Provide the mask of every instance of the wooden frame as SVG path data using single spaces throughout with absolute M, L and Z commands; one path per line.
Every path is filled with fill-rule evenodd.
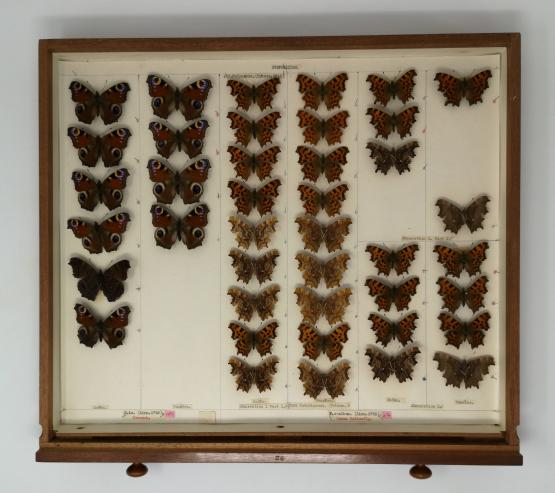
M 501 34 L 474 34 L 284 38 L 138 39 L 84 39 L 40 40 L 39 47 L 39 138 L 40 207 L 40 420 L 42 430 L 36 461 L 91 462 L 293 462 L 521 465 L 517 432 L 519 421 L 519 232 L 520 144 L 520 35 L 516 33 Z M 507 274 L 506 295 L 506 432 L 486 434 L 462 433 L 458 434 L 370 432 L 358 435 L 337 433 L 244 433 L 164 434 L 160 433 L 92 434 L 74 436 L 56 433 L 53 423 L 53 319 L 54 302 L 53 283 L 54 275 L 53 260 L 53 112 L 52 91 L 53 55 L 66 52 L 127 52 L 275 50 L 461 48 L 467 47 L 498 47 L 507 49 L 507 172 L 506 181 L 507 203 L 506 270 Z M 141 475 L 147 470 L 135 465 L 127 472 L 131 475 Z M 413 470 L 414 477 L 427 477 L 427 469 L 417 468 Z

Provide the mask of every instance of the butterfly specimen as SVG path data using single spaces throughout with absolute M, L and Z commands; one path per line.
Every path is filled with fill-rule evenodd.
M 348 253 L 341 253 L 332 257 L 326 261 L 320 259 L 306 252 L 298 252 L 295 258 L 299 262 L 299 267 L 306 285 L 310 287 L 317 288 L 321 280 L 325 281 L 326 288 L 338 287 L 341 283 L 342 279 L 347 267 L 350 257 Z
M 326 119 L 322 119 L 318 116 L 300 109 L 297 113 L 299 120 L 299 127 L 303 129 L 304 142 L 316 145 L 321 139 L 325 139 L 328 145 L 340 143 L 343 135 L 343 131 L 347 128 L 347 119 L 350 117 L 348 111 L 342 111 L 338 112 Z
M 272 102 L 275 95 L 278 91 L 277 87 L 280 83 L 280 79 L 277 77 L 267 79 L 267 80 L 257 85 L 252 85 L 241 82 L 237 80 L 228 80 L 227 86 L 231 88 L 231 94 L 236 100 L 238 108 L 248 111 L 251 105 L 257 104 L 261 111 L 272 107 Z
M 74 148 L 78 149 L 78 155 L 79 159 L 84 166 L 94 167 L 100 158 L 106 167 L 117 166 L 121 161 L 123 157 L 123 151 L 127 146 L 127 142 L 132 133 L 126 128 L 119 128 L 101 136 L 90 133 L 79 127 L 68 127 L 68 135 L 72 142 Z
M 393 166 L 401 175 L 405 171 L 410 172 L 410 164 L 415 155 L 415 149 L 420 146 L 416 140 L 397 147 L 388 147 L 376 142 L 369 142 L 366 147 L 370 150 L 370 155 L 371 159 L 374 159 L 376 168 L 375 173 L 380 172 L 386 175 Z
M 466 98 L 470 106 L 482 102 L 482 96 L 484 92 L 489 86 L 489 80 L 492 76 L 491 70 L 484 70 L 469 78 L 458 78 L 448 74 L 439 72 L 435 76 L 434 80 L 439 82 L 438 90 L 445 96 L 445 105 L 459 106 L 462 98 Z
M 277 365 L 279 361 L 276 356 L 269 356 L 256 366 L 251 366 L 244 361 L 236 357 L 232 357 L 228 360 L 231 367 L 231 374 L 236 377 L 237 390 L 241 390 L 248 393 L 254 383 L 260 393 L 271 389 L 274 374 L 277 373 Z
M 343 167 L 347 162 L 347 156 L 349 149 L 344 146 L 339 147 L 332 151 L 326 154 L 322 154 L 312 148 L 305 146 L 298 146 L 296 150 L 303 175 L 303 179 L 316 183 L 321 174 L 325 176 L 329 184 L 340 179 L 343 172 Z
M 438 199 L 435 206 L 439 207 L 439 217 L 443 220 L 445 227 L 445 231 L 450 231 L 456 234 L 465 223 L 471 232 L 478 230 L 483 228 L 483 221 L 485 216 L 488 211 L 487 204 L 490 200 L 487 195 L 481 195 L 472 201 L 470 204 L 463 208 L 449 200 L 445 199 Z
M 124 286 L 123 281 L 127 280 L 127 273 L 130 268 L 130 264 L 128 260 L 120 260 L 104 270 L 97 269 L 90 263 L 77 257 L 72 257 L 69 262 L 72 269 L 73 276 L 79 280 L 77 286 L 78 290 L 84 298 L 94 301 L 99 292 L 103 292 L 107 300 L 112 302 L 120 298 L 124 291 Z
M 123 344 L 126 333 L 125 329 L 128 324 L 129 314 L 131 310 L 128 306 L 121 306 L 110 314 L 105 320 L 101 320 L 94 316 L 88 308 L 81 304 L 76 304 L 74 307 L 76 314 L 76 319 L 80 326 L 78 330 L 78 338 L 81 344 L 91 348 L 99 341 L 103 340 L 111 350 Z
M 227 150 L 230 155 L 230 160 L 234 167 L 237 176 L 247 181 L 254 172 L 262 182 L 271 175 L 274 166 L 278 159 L 277 157 L 280 152 L 279 146 L 273 146 L 257 153 L 251 153 L 236 146 L 229 146 Z
M 326 334 L 322 334 L 312 325 L 305 323 L 301 323 L 298 328 L 299 332 L 299 340 L 302 344 L 304 349 L 303 355 L 315 361 L 320 354 L 325 353 L 331 362 L 342 355 L 343 344 L 349 339 L 347 334 L 350 328 L 348 324 L 343 324 L 339 325 Z
M 80 81 L 75 80 L 70 83 L 69 89 L 72 95 L 72 99 L 76 104 L 75 109 L 75 113 L 79 121 L 85 123 L 90 124 L 99 115 L 106 126 L 118 121 L 122 113 L 122 106 L 127 99 L 127 94 L 130 90 L 129 84 L 125 82 L 121 82 L 113 85 L 104 91 L 99 93 Z
M 369 319 L 372 324 L 371 328 L 375 333 L 377 341 L 385 347 L 394 339 L 396 339 L 404 346 L 413 341 L 412 337 L 416 326 L 416 320 L 419 318 L 417 312 L 412 312 L 395 322 L 393 322 L 375 313 L 370 314 Z
M 407 309 L 413 296 L 415 295 L 419 281 L 419 277 L 412 277 L 398 284 L 391 284 L 376 278 L 368 278 L 365 284 L 369 289 L 370 296 L 374 297 L 379 309 L 388 312 L 394 303 L 398 312 Z
M 271 240 L 272 233 L 274 233 L 276 229 L 277 219 L 275 216 L 271 216 L 255 224 L 249 222 L 245 219 L 239 216 L 232 216 L 228 219 L 231 224 L 231 230 L 235 235 L 235 239 L 238 246 L 248 250 L 252 242 L 256 247 L 259 250 L 268 246 Z
M 120 212 L 112 215 L 100 223 L 92 222 L 78 218 L 70 218 L 67 223 L 67 228 L 72 230 L 75 237 L 82 240 L 82 246 L 92 254 L 101 253 L 104 249 L 107 253 L 118 249 L 122 241 L 122 236 L 131 220 L 129 214 Z
M 173 111 L 178 110 L 182 113 L 186 120 L 192 120 L 200 117 L 203 111 L 209 92 L 212 87 L 212 82 L 208 79 L 200 79 L 186 85 L 180 89 L 173 86 L 167 81 L 157 75 L 151 74 L 146 80 L 151 98 L 151 104 L 154 115 L 166 120 Z
M 150 180 L 154 182 L 153 193 L 159 203 L 171 204 L 177 194 L 180 196 L 185 204 L 190 204 L 198 202 L 203 194 L 204 188 L 203 183 L 207 180 L 210 167 L 211 167 L 209 160 L 204 157 L 195 161 L 180 171 L 173 170 L 168 164 L 156 159 L 150 159 L 147 164 Z
M 232 266 L 234 269 L 238 280 L 248 284 L 254 275 L 261 285 L 266 281 L 271 279 L 276 262 L 276 258 L 279 257 L 279 253 L 275 248 L 258 257 L 251 256 L 237 249 L 232 249 L 228 255 L 233 259 Z
M 331 368 L 328 372 L 323 372 L 307 361 L 301 361 L 298 367 L 300 371 L 300 379 L 304 387 L 304 394 L 316 399 L 321 392 L 325 389 L 332 399 L 344 394 L 345 385 L 349 378 L 348 374 L 350 369 L 350 365 L 347 361 L 342 360 Z
M 370 346 L 365 353 L 369 358 L 369 365 L 374 375 L 373 379 L 378 379 L 385 383 L 391 374 L 395 376 L 401 384 L 408 379 L 412 380 L 412 373 L 417 362 L 415 356 L 421 352 L 416 346 L 412 346 L 405 349 L 394 355 L 390 355 L 375 346 Z
M 414 99 L 412 94 L 415 83 L 414 79 L 416 75 L 416 71 L 412 69 L 403 74 L 398 79 L 392 80 L 387 80 L 375 74 L 370 74 L 367 79 L 370 84 L 370 90 L 373 94 L 375 98 L 375 102 L 380 104 L 386 106 L 391 99 L 397 98 L 404 103 L 407 103 L 410 99 Z
M 482 307 L 484 307 L 484 296 L 487 292 L 487 284 L 488 280 L 486 276 L 481 276 L 473 282 L 467 288 L 462 288 L 445 277 L 440 277 L 437 282 L 439 288 L 438 292 L 442 298 L 443 302 L 442 308 L 446 308 L 453 313 L 461 306 L 468 306 L 474 314 Z
M 227 185 L 231 192 L 231 198 L 234 200 L 237 211 L 248 216 L 255 207 L 261 216 L 272 212 L 276 200 L 279 194 L 278 190 L 282 182 L 278 179 L 274 179 L 257 188 L 251 188 L 244 183 L 236 180 L 230 180 Z
M 352 288 L 341 288 L 334 291 L 325 296 L 321 296 L 313 290 L 303 286 L 295 288 L 295 293 L 297 297 L 297 304 L 300 308 L 303 320 L 313 325 L 315 325 L 320 317 L 324 316 L 330 325 L 341 322 L 349 303 L 349 299 L 352 293 Z
M 277 329 L 279 325 L 275 320 L 268 323 L 256 330 L 252 330 L 244 325 L 237 322 L 231 322 L 229 325 L 232 335 L 232 339 L 236 341 L 235 345 L 238 353 L 246 357 L 250 354 L 251 351 L 255 350 L 259 353 L 261 357 L 272 352 L 272 346 L 277 334 Z
M 277 295 L 281 288 L 277 285 L 272 285 L 256 293 L 252 294 L 245 290 L 235 287 L 228 288 L 228 294 L 231 298 L 231 303 L 235 308 L 239 320 L 250 321 L 255 311 L 263 321 L 273 316 L 274 308 L 278 298 Z
M 448 312 L 442 312 L 437 316 L 441 323 L 440 329 L 443 331 L 447 340 L 447 345 L 452 345 L 458 348 L 466 339 L 473 349 L 483 344 L 483 340 L 485 336 L 485 331 L 489 330 L 489 321 L 491 317 L 488 312 L 482 312 L 469 321 L 464 322 Z
M 153 204 L 150 210 L 152 217 L 152 224 L 155 228 L 154 233 L 155 242 L 159 246 L 166 249 L 170 249 L 177 240 L 181 240 L 190 250 L 201 246 L 205 237 L 205 228 L 208 223 L 208 217 L 209 209 L 206 204 L 199 204 L 195 206 L 183 217 L 178 217 L 171 212 L 166 206 L 159 204 Z
M 367 114 L 371 116 L 371 124 L 375 127 L 377 135 L 387 139 L 392 132 L 396 131 L 402 139 L 403 138 L 411 134 L 411 129 L 416 120 L 416 115 L 419 111 L 417 106 L 412 106 L 398 113 L 388 113 L 377 108 L 368 108 Z
M 208 121 L 200 119 L 195 121 L 181 130 L 174 131 L 161 122 L 154 121 L 149 124 L 149 129 L 152 133 L 156 148 L 159 154 L 168 159 L 176 149 L 180 151 L 182 150 L 187 154 L 189 158 L 193 158 L 197 156 L 202 152 L 206 131 L 209 126 Z
M 389 275 L 393 268 L 398 275 L 400 275 L 407 272 L 415 258 L 415 254 L 419 249 L 418 244 L 409 244 L 397 250 L 391 250 L 374 245 L 371 244 L 367 246 L 366 250 L 370 255 L 371 260 L 374 264 L 379 274 Z
M 279 112 L 275 111 L 265 115 L 258 119 L 254 120 L 235 112 L 229 112 L 227 116 L 231 122 L 231 129 L 235 131 L 235 138 L 236 142 L 242 144 L 245 148 L 253 138 L 258 141 L 261 147 L 272 141 L 274 132 L 278 125 L 278 120 L 282 117 Z
M 493 357 L 489 355 L 482 356 L 466 359 L 456 357 L 444 352 L 436 352 L 433 359 L 438 363 L 438 370 L 443 373 L 447 386 L 451 385 L 455 387 L 460 387 L 464 381 L 465 388 L 475 387 L 479 389 L 479 384 L 483 379 L 483 377 L 489 373 L 489 367 L 495 364 Z
M 323 83 L 307 75 L 299 74 L 296 79 L 299 86 L 299 91 L 305 104 L 304 105 L 305 108 L 311 108 L 316 111 L 322 102 L 323 102 L 328 110 L 339 107 L 345 90 L 348 77 L 347 73 L 340 73 Z
M 352 222 L 350 218 L 346 217 L 340 217 L 326 225 L 320 222 L 311 215 L 307 214 L 302 216 L 297 217 L 295 221 L 298 225 L 298 230 L 302 238 L 305 248 L 317 253 L 322 243 L 324 243 L 329 253 L 341 249 L 345 238 L 349 233 L 349 229 Z
M 87 173 L 79 171 L 74 171 L 71 177 L 74 183 L 74 188 L 78 193 L 77 197 L 81 208 L 90 211 L 94 210 L 99 203 L 105 204 L 108 209 L 112 210 L 121 206 L 123 199 L 123 191 L 126 186 L 127 177 L 130 176 L 126 168 L 120 168 L 107 176 L 104 180 L 100 181 L 95 180 L 92 176 Z
M 299 184 L 298 189 L 303 206 L 306 212 L 314 216 L 317 215 L 320 210 L 325 210 L 328 216 L 332 217 L 340 213 L 341 211 L 342 204 L 346 198 L 346 194 L 349 188 L 347 184 L 341 184 L 334 187 L 325 192 L 323 192 L 313 186 L 306 184 Z
M 487 242 L 483 241 L 474 245 L 467 249 L 461 248 L 449 247 L 445 245 L 435 245 L 433 250 L 438 256 L 438 260 L 445 268 L 447 274 L 456 277 L 460 277 L 462 271 L 466 270 L 470 277 L 480 272 L 481 265 L 486 257 L 486 252 L 489 247 Z

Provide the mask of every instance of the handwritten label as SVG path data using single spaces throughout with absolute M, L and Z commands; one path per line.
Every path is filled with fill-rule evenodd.
M 420 409 L 443 409 L 443 404 L 423 404 L 411 403 L 410 406 L 411 408 Z
M 229 79 L 249 79 L 270 78 L 281 77 L 281 74 L 267 73 L 242 73 L 240 74 L 224 74 L 224 78 Z
M 425 240 L 434 241 L 448 241 L 452 240 L 456 236 L 452 235 L 441 236 L 437 235 L 432 235 L 424 236 L 426 235 L 406 236 L 404 235 L 400 238 L 404 241 L 427 241 Z
M 335 402 L 330 399 L 323 399 L 321 400 L 317 400 L 313 402 L 305 403 L 290 403 L 289 406 L 290 409 L 327 409 L 332 408 L 343 409 L 347 409 L 351 407 L 350 402 Z
M 122 416 L 123 419 L 140 420 L 145 421 L 154 420 L 171 420 L 176 418 L 176 414 L 175 410 L 164 409 L 144 410 L 132 410 L 128 409 L 123 411 Z
M 329 411 L 329 417 L 330 421 L 337 422 L 348 422 L 352 423 L 359 422 L 364 422 L 366 423 L 376 421 L 384 421 L 393 419 L 393 414 L 391 410 L 381 410 L 379 411 Z
M 469 400 L 465 399 L 461 400 L 455 400 L 455 404 L 460 405 L 473 405 L 475 404 L 474 401 Z

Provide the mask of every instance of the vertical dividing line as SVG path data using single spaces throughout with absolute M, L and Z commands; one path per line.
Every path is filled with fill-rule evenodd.
M 222 339 L 223 335 L 222 314 L 222 307 L 224 300 L 222 288 L 222 222 L 224 217 L 222 203 L 222 181 L 223 177 L 222 164 L 222 155 L 223 153 L 221 145 L 222 141 L 222 113 L 221 102 L 222 80 L 222 74 L 218 73 L 218 129 L 219 165 L 218 169 L 219 173 L 219 191 L 218 195 L 220 215 L 219 222 L 219 262 L 220 266 L 219 271 L 219 291 L 220 295 L 219 312 L 219 392 L 220 396 L 219 415 L 216 419 L 216 422 L 221 422 L 222 418 L 222 401 L 223 379 L 223 365 L 222 361 L 223 355 Z
M 356 134 L 355 136 L 357 145 L 356 146 L 355 171 L 357 184 L 356 189 L 355 205 L 356 227 L 355 260 L 355 280 L 356 284 L 355 289 L 356 325 L 356 346 L 357 366 L 357 379 L 356 383 L 357 393 L 357 409 L 360 409 L 361 356 L 360 349 L 360 310 L 359 287 L 361 280 L 359 277 L 359 224 L 358 220 L 359 216 L 359 190 L 360 186 L 359 167 L 361 139 L 360 126 L 360 85 L 360 72 L 357 72 L 356 83 Z
M 289 216 L 290 218 L 289 195 L 289 158 L 290 146 L 288 137 L 289 131 L 289 113 L 290 109 L 289 100 L 289 76 L 287 67 L 284 72 L 285 84 L 286 94 L 285 92 L 286 112 L 286 137 L 285 148 L 286 152 L 285 171 L 285 209 L 286 211 L 284 219 L 286 244 L 286 277 L 285 281 L 286 319 L 286 358 L 285 364 L 286 378 L 286 401 L 287 409 L 289 409 L 290 388 L 289 383 L 289 323 L 290 319 L 289 312 L 289 291 L 290 287 L 289 262 L 289 239 L 288 235 L 289 229 Z
M 424 88 L 425 92 L 424 97 L 424 123 L 425 127 L 424 142 L 424 161 L 425 185 L 424 183 L 425 193 L 424 201 L 425 207 L 424 215 L 425 221 L 424 258 L 424 299 L 425 303 L 424 318 L 424 341 L 425 347 L 423 352 L 424 358 L 426 381 L 425 379 L 426 401 L 426 405 L 428 405 L 428 354 L 429 350 L 428 345 L 428 332 L 429 328 L 428 323 L 429 308 L 428 299 L 428 282 L 429 278 L 428 263 L 428 196 L 428 105 L 428 69 L 426 69 L 424 78 L 425 82 Z
M 136 181 L 139 174 L 138 185 L 138 197 L 139 203 L 137 209 L 139 213 L 138 221 L 139 227 L 139 251 L 139 261 L 137 266 L 139 273 L 139 323 L 140 331 L 139 358 L 139 364 L 140 368 L 139 375 L 139 408 L 143 409 L 143 351 L 144 337 L 143 314 L 142 291 L 143 287 L 142 266 L 143 251 L 142 244 L 142 229 L 143 207 L 145 206 L 142 202 L 142 184 L 143 180 L 141 174 L 143 171 L 140 167 L 143 148 L 141 111 L 142 91 L 140 88 L 140 83 L 141 75 L 137 74 L 137 85 L 139 97 L 137 104 L 139 149 L 139 161 L 138 166 L 139 170 L 134 172 L 134 178 Z

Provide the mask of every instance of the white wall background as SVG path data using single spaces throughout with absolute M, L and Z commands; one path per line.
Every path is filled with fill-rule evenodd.
M 555 265 L 551 258 L 555 236 L 555 167 L 553 145 L 555 107 L 553 93 L 555 86 L 555 2 L 551 0 L 421 0 L 417 1 L 338 0 L 220 1 L 160 0 L 151 3 L 120 0 L 68 1 L 6 0 L 0 4 L 0 56 L 4 63 L 0 76 L 0 143 L 3 177 L 0 182 L 2 220 L 0 258 L 0 491 L 4 493 L 25 492 L 172 491 L 247 493 L 355 491 L 416 492 L 552 492 L 555 484 L 555 402 L 555 330 L 550 303 L 555 302 Z M 320 35 L 465 32 L 497 32 L 519 31 L 523 34 L 522 203 L 522 309 L 521 438 L 525 464 L 523 468 L 467 467 L 433 467 L 433 478 L 422 483 L 409 478 L 407 466 L 249 465 L 171 464 L 151 465 L 147 477 L 137 480 L 125 477 L 123 464 L 35 464 L 34 457 L 40 431 L 38 423 L 38 228 L 37 43 L 39 38 L 82 37 Z

